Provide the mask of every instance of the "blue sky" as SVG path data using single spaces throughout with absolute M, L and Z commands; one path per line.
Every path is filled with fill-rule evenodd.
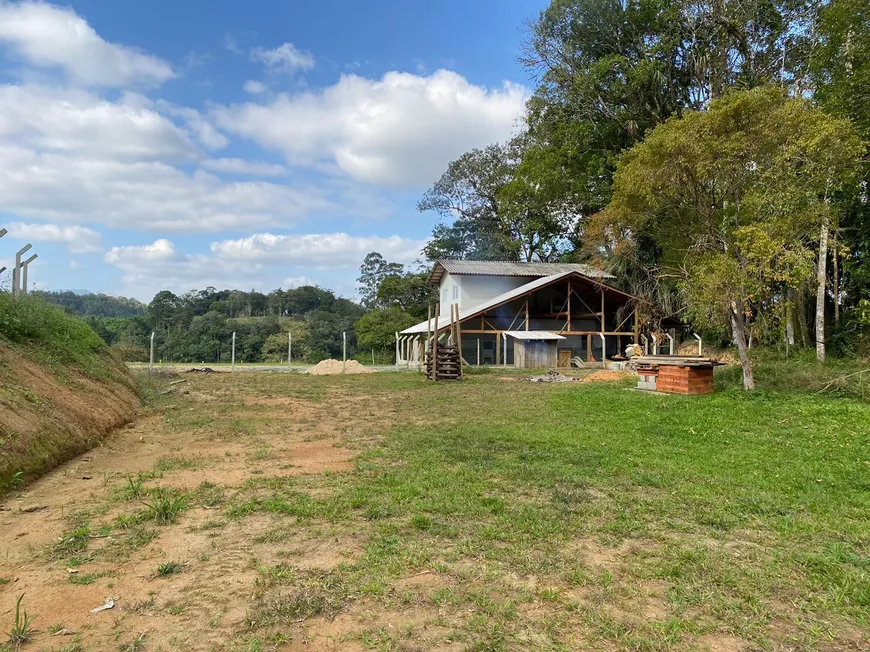
M 353 297 L 358 267 L 367 251 L 378 250 L 391 261 L 414 262 L 437 217 L 417 212 L 414 204 L 450 161 L 469 149 L 507 138 L 516 130 L 532 81 L 516 60 L 523 37 L 522 25 L 545 6 L 545 1 L 355 2 L 204 1 L 125 3 L 90 0 L 64 5 L 0 1 L 0 224 L 10 231 L 0 242 L 0 265 L 7 265 L 15 250 L 30 241 L 40 256 L 29 271 L 36 287 L 87 289 L 148 299 L 161 288 L 179 293 L 208 285 L 264 290 L 312 282 Z

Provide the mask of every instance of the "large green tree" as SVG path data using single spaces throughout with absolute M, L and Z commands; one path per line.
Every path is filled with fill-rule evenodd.
M 738 348 L 747 390 L 754 387 L 744 326 L 747 319 L 777 291 L 807 279 L 812 271 L 815 241 L 821 225 L 833 219 L 829 198 L 834 190 L 849 184 L 863 147 L 848 122 L 828 116 L 802 99 L 788 99 L 780 89 L 771 87 L 727 94 L 711 103 L 708 110 L 688 112 L 682 118 L 670 120 L 647 133 L 646 139 L 621 156 L 614 181 L 614 196 L 606 210 L 596 216 L 594 226 L 600 243 L 606 244 L 616 257 L 632 257 L 643 239 L 654 242 L 661 250 L 661 272 L 677 279 L 694 319 L 702 323 L 727 323 Z

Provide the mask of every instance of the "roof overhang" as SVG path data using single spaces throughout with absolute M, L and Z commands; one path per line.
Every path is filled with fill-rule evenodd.
M 458 318 L 460 322 L 483 315 L 488 311 L 529 295 L 541 289 L 570 278 L 598 287 L 601 291 L 611 295 L 617 295 L 624 301 L 632 301 L 640 303 L 650 303 L 645 300 L 612 287 L 598 280 L 575 271 L 569 271 L 536 279 L 524 285 L 504 293 L 471 308 L 461 310 Z M 425 333 L 436 330 L 434 322 L 438 321 L 437 330 L 440 332 L 450 328 L 450 320 L 437 318 L 431 322 L 424 321 L 401 332 L 402 335 L 411 335 Z

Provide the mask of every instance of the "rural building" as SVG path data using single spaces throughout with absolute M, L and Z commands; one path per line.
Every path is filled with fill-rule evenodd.
M 463 358 L 470 364 L 505 364 L 529 368 L 536 367 L 570 366 L 573 358 L 578 357 L 585 362 L 598 362 L 622 352 L 626 344 L 636 341 L 635 305 L 640 300 L 608 284 L 613 276 L 587 265 L 558 263 L 438 260 L 428 280 L 439 287 L 440 309 L 437 319 L 438 335 L 444 337 L 450 326 L 451 308 L 458 309 Z M 411 365 L 418 363 L 427 333 L 436 329 L 434 318 L 431 325 L 425 321 L 400 332 L 397 344 L 399 361 Z

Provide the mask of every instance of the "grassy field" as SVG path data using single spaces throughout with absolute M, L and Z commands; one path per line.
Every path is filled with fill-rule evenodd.
M 190 378 L 188 393 L 160 396 L 153 416 L 91 462 L 104 481 L 88 494 L 70 498 L 66 480 L 36 484 L 27 501 L 65 497 L 63 534 L 28 543 L 30 550 L 0 565 L 0 614 L 12 609 L 20 592 L 39 625 L 33 646 L 56 650 L 147 649 L 265 650 L 270 649 L 643 650 L 868 649 L 870 640 L 870 404 L 832 393 L 765 391 L 746 395 L 728 371 L 719 378 L 721 392 L 695 398 L 633 392 L 630 383 L 532 384 L 495 372 L 470 376 L 463 384 L 426 384 L 416 374 L 388 373 L 343 377 L 236 373 Z M 110 618 L 38 613 L 41 592 L 72 602 L 87 588 L 93 605 L 107 595 L 118 595 L 124 607 Z M 76 638 L 57 643 L 48 636 L 49 625 L 73 629 Z M 761 385 L 775 386 L 780 371 L 773 367 L 759 373 Z

